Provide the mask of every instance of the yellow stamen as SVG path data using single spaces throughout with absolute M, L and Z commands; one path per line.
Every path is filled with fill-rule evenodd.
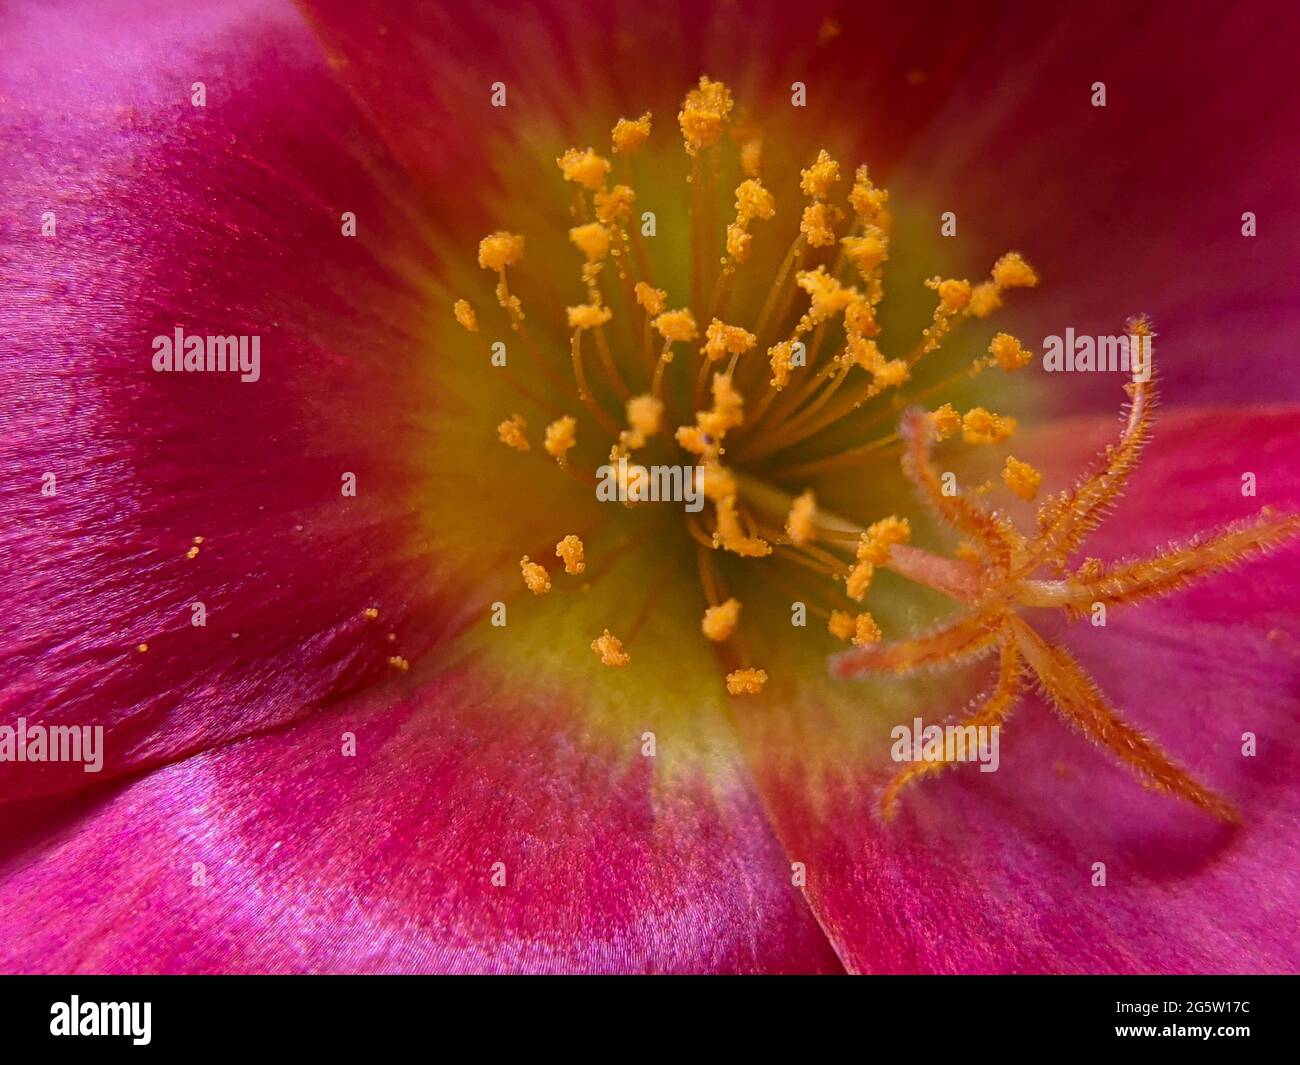
M 577 535 L 569 534 L 557 543 L 555 551 L 557 557 L 563 561 L 565 572 L 570 575 L 579 575 L 585 571 L 584 546 L 582 541 Z
M 574 182 L 592 192 L 599 190 L 604 185 L 611 166 L 608 160 L 600 156 L 590 148 L 583 150 L 570 148 L 556 161 L 561 170 L 566 181 Z
M 720 604 L 706 609 L 701 625 L 703 634 L 712 642 L 722 642 L 728 639 L 736 628 L 741 608 L 740 602 L 733 597 Z
M 813 491 L 809 489 L 796 498 L 787 517 L 785 528 L 793 544 L 800 546 L 810 543 L 815 539 L 815 526 L 816 504 Z
M 999 443 L 1010 437 L 1014 432 L 1017 424 L 1014 418 L 995 414 L 981 407 L 973 407 L 962 416 L 963 441 L 970 445 Z
M 592 641 L 591 647 L 604 665 L 614 667 L 624 667 L 630 660 L 630 656 L 623 648 L 623 643 L 606 628 L 601 636 Z
M 678 115 L 679 123 L 688 155 L 695 156 L 703 149 L 714 146 L 718 141 L 734 107 L 734 101 L 729 89 L 720 82 L 710 80 L 707 76 L 701 76 L 697 88 L 688 92 Z
M 1002 472 L 1002 477 L 1007 486 L 1020 498 L 1031 501 L 1036 497 L 1043 476 L 1032 466 L 1009 455 Z
M 472 306 L 465 299 L 458 299 L 453 306 L 453 311 L 455 319 L 463 328 L 472 333 L 478 332 L 478 324 L 476 314 Z
M 566 462 L 566 453 L 576 445 L 576 418 L 567 415 L 559 418 L 549 424 L 545 432 L 544 449 L 562 465 Z
M 613 128 L 611 136 L 613 152 L 621 154 L 632 154 L 638 151 L 645 143 L 650 135 L 652 126 L 652 117 L 649 111 L 637 119 L 620 118 Z
M 500 271 L 506 267 L 517 263 L 522 259 L 524 251 L 524 240 L 522 236 L 504 231 L 498 231 L 482 239 L 479 244 L 478 259 L 479 265 L 485 269 Z
M 530 561 L 529 557 L 525 554 L 522 558 L 520 563 L 522 575 L 527 588 L 535 595 L 543 595 L 551 589 L 551 583 L 548 573 L 542 565 Z
M 759 694 L 769 677 L 765 670 L 749 668 L 737 670 L 728 674 L 726 678 L 726 686 L 729 693 L 734 695 L 745 694 Z
M 530 451 L 530 446 L 525 435 L 527 427 L 525 419 L 520 415 L 516 413 L 507 420 L 500 423 L 497 428 L 498 437 L 501 442 L 514 449 L 523 452 Z

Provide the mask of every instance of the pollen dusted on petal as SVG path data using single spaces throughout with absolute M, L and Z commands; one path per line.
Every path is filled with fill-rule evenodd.
M 592 641 L 591 647 L 604 665 L 614 667 L 624 667 L 630 660 L 630 656 L 623 648 L 623 644 L 619 638 L 611 634 L 607 627 L 601 636 Z
M 541 595 L 551 590 L 551 582 L 548 574 L 544 567 L 537 563 L 530 561 L 529 556 L 524 555 L 520 563 L 521 571 L 526 587 L 535 595 Z
M 585 568 L 584 553 L 584 545 L 581 539 L 573 534 L 569 534 L 556 544 L 556 554 L 563 562 L 566 573 L 570 575 L 578 575 L 584 572 Z
M 733 597 L 718 605 L 707 608 L 701 623 L 702 632 L 712 642 L 723 642 L 731 636 L 737 626 L 742 604 Z
M 475 311 L 466 299 L 459 299 L 454 303 L 453 313 L 456 320 L 463 328 L 472 333 L 477 333 L 479 329 Z
M 768 679 L 768 675 L 764 669 L 747 668 L 734 671 L 728 674 L 726 678 L 726 686 L 729 693 L 734 695 L 745 694 L 759 694 Z
M 410 665 L 409 661 L 404 656 L 391 656 L 387 659 L 387 663 L 390 667 L 402 672 L 409 671 Z
M 530 451 L 530 445 L 525 435 L 527 428 L 527 423 L 521 415 L 515 413 L 507 420 L 500 423 L 497 428 L 498 437 L 501 442 L 514 449 L 523 452 Z

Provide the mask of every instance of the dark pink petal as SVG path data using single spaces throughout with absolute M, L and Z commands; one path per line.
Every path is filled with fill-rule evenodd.
M 459 624 L 465 608 L 449 593 L 456 583 L 425 547 L 417 494 L 428 475 L 417 445 L 439 400 L 428 379 L 431 254 L 421 228 L 426 209 L 332 76 L 317 42 L 290 6 L 259 2 L 208 9 L 129 4 L 10 5 L 3 15 L 5 45 L 0 266 L 6 297 L 0 310 L 2 514 L 0 525 L 0 719 L 106 727 L 106 775 L 287 720 L 387 673 L 394 649 L 411 658 Z M 192 334 L 261 335 L 261 380 L 245 384 L 229 373 L 169 374 L 151 370 L 152 339 L 179 326 Z M 0 764 L 0 800 L 89 784 L 80 765 Z M 356 238 L 341 235 L 344 210 L 358 217 Z M 191 106 L 194 81 L 206 83 L 207 107 Z M 346 472 L 358 478 L 356 499 L 340 494 Z M 55 214 L 57 235 L 42 237 L 42 214 Z M 195 602 L 206 608 L 207 627 L 191 625 Z M 46 473 L 56 476 L 56 497 L 41 494 Z M 186 558 L 195 537 L 204 538 L 197 557 Z
M 56 808 L 18 805 L 0 840 L 0 968 L 6 971 L 250 972 L 831 971 L 839 965 L 802 898 L 733 746 L 643 757 L 634 732 L 613 742 L 588 728 L 575 691 L 518 690 L 477 659 L 448 671 L 314 716 L 280 731 L 213 750 Z M 47 830 L 28 834 L 20 826 L 39 815 Z M 355 758 L 341 755 L 348 734 L 355 735 Z M 493 885 L 495 863 L 502 863 L 504 885 Z
M 987 683 L 987 665 L 912 685 L 883 681 L 829 687 L 793 682 L 786 707 L 774 702 L 739 718 L 754 751 L 761 789 L 790 857 L 808 863 L 810 901 L 848 967 L 863 971 L 1016 972 L 1113 972 L 1294 971 L 1300 960 L 1294 913 L 1300 902 L 1300 878 L 1293 857 L 1300 838 L 1300 747 L 1293 722 L 1300 679 L 1300 631 L 1293 607 L 1300 593 L 1300 550 L 1294 546 L 1162 602 L 1112 611 L 1104 629 L 1083 622 L 1067 629 L 1034 611 L 1027 618 L 1066 642 L 1129 721 L 1153 736 L 1182 764 L 1237 805 L 1244 823 L 1233 830 L 1166 796 L 1145 792 L 1132 776 L 1060 724 L 1036 698 L 1025 699 L 1002 733 L 999 771 L 985 774 L 965 765 L 905 790 L 897 820 L 884 825 L 877 811 L 881 785 L 892 775 L 889 728 L 900 722 L 944 723 Z M 1091 546 L 1104 556 L 1145 553 L 1216 522 L 1247 516 L 1265 503 L 1284 509 L 1300 506 L 1300 475 L 1292 458 L 1300 446 L 1300 410 L 1282 407 L 1250 416 L 1212 413 L 1170 415 L 1157 422 L 1156 439 L 1127 496 Z M 1113 421 L 1074 422 L 1022 441 L 1017 450 L 1047 467 L 1047 485 L 1061 488 L 1094 450 L 1115 437 Z M 1242 498 L 1240 474 L 1256 473 L 1259 496 Z M 1242 757 L 1243 734 L 1255 734 L 1258 756 Z M 1106 863 L 1106 887 L 1091 886 L 1096 862 Z

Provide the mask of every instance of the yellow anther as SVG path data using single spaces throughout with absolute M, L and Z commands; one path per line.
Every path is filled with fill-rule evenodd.
M 840 640 L 848 640 L 856 633 L 856 623 L 853 615 L 847 612 L 839 610 L 833 610 L 828 621 L 827 629 L 830 634 Z
M 611 136 L 613 152 L 618 153 L 635 153 L 645 144 L 651 132 L 652 124 L 651 112 L 647 112 L 637 119 L 620 118 L 613 128 Z
M 946 403 L 929 413 L 929 419 L 936 439 L 943 440 L 955 433 L 962 425 L 962 418 L 960 414 L 951 403 Z
M 853 299 L 845 309 L 845 331 L 851 338 L 873 337 L 879 334 L 880 328 L 876 321 L 874 310 L 869 302 L 863 299 Z
M 858 614 L 854 620 L 854 633 L 852 639 L 852 643 L 857 646 L 880 642 L 882 638 L 882 632 L 872 616 L 867 611 Z
M 893 545 L 907 543 L 910 538 L 910 523 L 906 520 L 892 515 L 874 523 L 862 534 L 856 552 L 857 559 L 877 566 L 886 564 L 889 560 L 890 550 Z
M 635 191 L 627 185 L 617 185 L 612 189 L 607 191 L 603 190 L 596 193 L 594 199 L 595 213 L 600 222 L 611 225 L 628 218 L 635 200 Z
M 720 442 L 699 425 L 682 425 L 675 430 L 674 438 L 678 445 L 689 452 L 711 460 L 717 456 Z
M 993 283 L 1004 289 L 1036 286 L 1038 282 L 1037 274 L 1029 264 L 1016 252 L 1008 252 L 998 259 L 992 270 Z
M 747 140 L 741 145 L 740 156 L 741 171 L 747 176 L 755 178 L 759 176 L 762 166 L 762 138 L 755 137 Z
M 967 280 L 948 279 L 939 282 L 936 289 L 939 297 L 941 310 L 949 314 L 955 314 L 965 309 L 970 303 L 972 296 L 972 286 Z
M 569 236 L 572 243 L 582 251 L 588 262 L 599 262 L 607 256 L 611 241 L 611 234 L 605 226 L 597 221 L 569 229 Z
M 689 91 L 678 114 L 679 125 L 682 132 L 687 153 L 694 156 L 702 149 L 714 146 L 720 138 L 725 124 L 729 119 L 735 103 L 730 91 L 723 83 L 711 80 L 706 76 L 701 76 L 698 87 Z
M 573 329 L 591 329 L 606 324 L 612 317 L 612 311 L 607 307 L 594 304 L 583 304 L 566 307 L 568 326 Z
M 774 216 L 776 207 L 773 195 L 756 179 L 750 179 L 740 183 L 735 190 L 735 206 L 737 213 L 737 222 L 744 224 L 754 219 L 769 220 Z
M 576 421 L 574 417 L 565 415 L 555 420 L 548 425 L 545 432 L 544 449 L 563 466 L 567 451 L 576 445 Z
M 846 255 L 864 277 L 883 264 L 888 255 L 888 239 L 882 230 L 877 227 L 871 227 L 860 236 L 846 236 L 839 241 L 844 247 Z
M 596 153 L 590 148 L 583 150 L 570 148 L 556 161 L 561 170 L 566 181 L 574 182 L 593 192 L 599 190 L 604 184 L 610 170 L 610 162 Z
M 498 436 L 501 442 L 514 449 L 523 452 L 530 450 L 530 446 L 525 436 L 527 424 L 524 418 L 516 413 L 509 419 L 500 423 L 497 428 Z
M 453 311 L 455 319 L 463 328 L 472 333 L 478 332 L 478 324 L 476 314 L 472 306 L 465 299 L 459 299 L 454 303 Z
M 409 670 L 410 664 L 408 660 L 401 656 L 390 656 L 387 660 L 387 664 L 398 671 L 405 672 Z
M 742 603 L 734 598 L 730 598 L 721 604 L 707 608 L 701 623 L 702 632 L 711 641 L 722 642 L 730 637 L 737 625 Z
M 813 247 L 832 246 L 836 241 L 834 227 L 843 217 L 842 211 L 834 205 L 822 202 L 816 202 L 805 207 L 801 217 L 800 230 L 809 245 Z
M 689 308 L 660 313 L 653 321 L 653 326 L 664 339 L 673 342 L 688 342 L 697 338 L 698 332 L 695 320 Z
M 726 233 L 726 254 L 737 262 L 742 263 L 747 261 L 752 247 L 753 238 L 740 223 L 732 223 L 727 226 Z
M 750 558 L 757 558 L 766 557 L 772 553 L 773 548 L 768 542 L 759 537 L 743 537 L 721 543 L 724 549 L 741 557 Z
M 1004 371 L 1010 372 L 1023 368 L 1032 360 L 1032 353 L 1023 347 L 1018 339 L 1006 333 L 998 333 L 993 337 L 988 350 L 996 362 Z
M 759 694 L 769 677 L 764 669 L 738 669 L 728 674 L 726 678 L 726 686 L 729 693 L 734 695 L 743 694 Z
M 1036 497 L 1042 480 L 1042 475 L 1031 465 L 1009 456 L 1006 461 L 1002 474 L 1003 481 L 1020 498 L 1031 501 Z
M 623 667 L 630 661 L 630 656 L 624 649 L 620 639 L 612 635 L 607 627 L 601 636 L 592 641 L 591 648 L 598 656 L 604 665 L 614 667 Z
M 789 341 L 781 341 L 768 349 L 769 362 L 773 373 L 771 381 L 772 386 L 779 390 L 783 389 L 788 383 L 793 367 L 793 343 Z
M 740 425 L 743 420 L 743 397 L 735 388 L 730 374 L 719 373 L 714 375 L 711 388 L 713 400 L 713 409 L 710 413 L 717 415 L 725 424 L 728 429 Z
M 364 616 L 369 620 L 373 620 L 379 617 L 379 609 L 370 606 L 363 611 Z
M 785 529 L 793 544 L 800 547 L 815 540 L 815 525 L 816 505 L 814 493 L 809 488 L 794 500 L 786 521 Z
M 482 239 L 479 244 L 478 261 L 481 268 L 499 271 L 520 261 L 524 253 L 524 236 L 503 231 L 498 231 Z
M 801 170 L 800 181 L 801 192 L 806 196 L 816 200 L 824 200 L 829 194 L 831 187 L 840 180 L 839 164 L 822 148 L 815 162 L 805 169 Z
M 549 591 L 551 587 L 551 583 L 548 573 L 542 565 L 530 561 L 529 556 L 524 555 L 520 563 L 523 579 L 528 589 L 535 595 L 541 595 Z
M 876 187 L 869 178 L 867 165 L 863 164 L 859 166 L 855 174 L 855 180 L 849 196 L 850 206 L 857 215 L 869 223 L 876 223 L 884 211 L 884 207 L 889 197 L 888 191 Z
M 972 316 L 981 319 L 989 317 L 1003 305 L 1000 290 L 997 285 L 991 282 L 982 282 L 973 288 L 969 309 Z
M 847 345 L 846 349 L 848 357 L 856 366 L 874 374 L 879 371 L 886 365 L 886 361 L 874 340 L 858 336 L 851 339 Z
M 989 444 L 1002 442 L 1013 434 L 1017 423 L 1013 417 L 997 415 L 981 407 L 975 407 L 967 411 L 962 417 L 963 440 L 968 444 Z
M 868 592 L 874 573 L 874 567 L 870 562 L 860 561 L 849 573 L 846 577 L 846 589 L 848 596 L 856 601 L 861 601 Z
M 664 407 L 662 401 L 649 394 L 632 397 L 626 404 L 627 419 L 632 430 L 643 439 L 655 435 L 660 429 Z
M 666 305 L 666 294 L 665 290 L 655 289 L 644 281 L 635 283 L 634 292 L 637 303 L 652 317 L 662 314 Z
M 565 572 L 570 575 L 578 575 L 585 571 L 584 546 L 582 541 L 577 535 L 569 534 L 557 543 L 555 551 L 557 557 L 563 561 Z
M 819 322 L 845 309 L 859 299 L 861 294 L 854 288 L 841 285 L 840 282 L 826 272 L 824 266 L 819 266 L 813 271 L 803 270 L 796 274 L 797 285 L 810 296 L 810 316 L 814 322 Z
M 706 343 L 701 352 L 708 361 L 717 361 L 729 354 L 738 355 L 747 352 L 756 342 L 755 335 L 738 326 L 728 325 L 715 318 L 706 329 Z
M 910 368 L 906 360 L 896 359 L 884 362 L 872 370 L 875 385 L 882 389 L 902 386 L 910 377 Z
M 745 535 L 745 527 L 740 522 L 740 516 L 736 511 L 736 495 L 726 495 L 716 501 L 714 509 L 718 518 L 718 528 L 714 533 L 714 542 L 724 542 L 730 540 L 741 540 Z
M 705 497 L 714 502 L 736 494 L 738 487 L 734 477 L 728 469 L 715 462 L 703 465 L 703 490 Z

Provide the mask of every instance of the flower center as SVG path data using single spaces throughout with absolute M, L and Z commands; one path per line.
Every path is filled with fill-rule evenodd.
M 496 275 L 495 300 L 553 393 L 528 397 L 557 416 L 546 425 L 541 445 L 562 471 L 598 493 L 598 497 L 633 506 L 663 499 L 665 484 L 684 506 L 684 530 L 694 542 L 705 605 L 700 636 L 719 647 L 727 690 L 737 696 L 762 692 L 769 675 L 745 650 L 743 604 L 728 593 L 718 560 L 729 557 L 764 569 L 763 579 L 793 595 L 838 638 L 856 645 L 835 666 L 841 676 L 923 669 L 997 652 L 1001 660 L 992 692 L 968 720 L 980 726 L 997 725 L 1010 712 L 1030 672 L 1060 715 L 1127 765 L 1150 786 L 1181 796 L 1227 821 L 1235 816 L 1230 804 L 1192 779 L 1151 741 L 1121 720 L 1080 665 L 1020 619 L 1017 607 L 1058 607 L 1071 613 L 1161 594 L 1282 542 L 1300 531 L 1300 519 L 1263 513 L 1255 522 L 1168 552 L 1158 560 L 1106 567 L 1096 559 L 1071 572 L 1069 559 L 1119 496 L 1149 431 L 1154 386 L 1148 365 L 1130 386 L 1130 417 L 1119 443 L 1101 456 L 1100 466 L 1039 508 L 1037 535 L 1029 538 L 983 501 L 999 491 L 1032 502 L 1043 478 L 1031 465 L 1007 455 L 1001 484 L 957 488 L 951 473 L 940 474 L 930 452 L 939 441 L 958 435 L 967 447 L 1002 444 L 1015 433 L 1015 420 L 976 406 L 960 412 L 943 394 L 991 368 L 1014 374 L 1031 360 L 1031 353 L 1009 333 L 996 333 L 986 351 L 951 375 L 917 387 L 913 375 L 966 321 L 990 317 L 1013 289 L 1035 287 L 1037 274 L 1019 254 L 1009 251 L 980 283 L 937 276 L 926 281 L 935 304 L 921 336 L 888 343 L 878 322 L 893 225 L 886 190 L 877 187 L 864 164 L 847 179 L 824 149 L 800 171 L 798 187 L 770 190 L 763 182 L 763 133 L 751 122 L 733 122 L 734 99 L 725 85 L 704 77 L 686 95 L 677 119 L 689 165 L 689 249 L 681 247 L 682 269 L 660 276 L 651 269 L 646 240 L 658 234 L 651 212 L 638 215 L 636 162 L 652 135 L 652 115 L 619 119 L 610 135 L 615 163 L 592 149 L 569 148 L 555 161 L 574 192 L 568 236 L 577 253 L 583 301 L 564 307 L 530 308 L 568 331 L 567 366 L 533 339 L 511 273 L 522 269 L 526 238 L 506 230 L 482 238 L 478 264 Z M 844 469 L 899 460 L 921 499 L 963 538 L 955 559 L 911 546 L 908 520 L 886 513 L 863 528 L 820 505 L 809 484 Z M 874 616 L 862 607 L 878 568 L 945 595 L 965 610 L 952 625 L 886 645 Z M 798 212 L 798 224 L 774 270 L 757 269 L 756 245 L 775 240 L 775 219 Z M 591 633 L 591 649 L 601 664 L 622 668 L 631 660 L 630 634 Z M 572 531 L 555 545 L 555 555 L 569 576 L 586 570 L 585 543 Z M 609 461 L 597 472 L 570 460 L 581 434 L 594 434 Z M 497 427 L 501 443 L 523 453 L 532 449 L 527 422 L 518 413 Z M 551 570 L 525 555 L 519 564 L 524 584 L 536 596 L 552 591 Z M 887 813 L 906 783 L 947 763 L 920 763 L 899 772 L 882 799 Z M 453 312 L 467 331 L 478 332 L 478 312 L 464 299 Z M 787 586 L 781 562 L 811 577 L 799 587 Z M 1146 343 L 1152 334 L 1146 321 L 1129 324 Z M 613 478 L 617 491 L 600 497 L 601 479 Z M 677 476 L 659 479 L 652 471 L 670 468 Z
M 618 481 L 617 499 L 634 504 L 658 495 L 653 468 L 687 466 L 675 482 L 707 499 L 705 510 L 687 507 L 684 528 L 698 545 L 700 582 L 709 605 L 701 622 L 702 636 L 721 645 L 735 644 L 729 690 L 760 691 L 767 673 L 748 662 L 738 639 L 740 603 L 724 594 L 713 552 L 722 551 L 758 563 L 773 556 L 798 564 L 825 585 L 809 608 L 822 616 L 832 634 L 858 644 L 881 639 L 875 620 L 861 608 L 875 567 L 910 533 L 906 522 L 891 515 L 865 531 L 819 509 L 811 489 L 794 495 L 784 487 L 868 458 L 897 456 L 899 439 L 891 426 L 902 403 L 920 402 L 995 365 L 1010 372 L 1026 365 L 1030 355 L 1014 338 L 1000 333 L 985 357 L 922 392 L 906 390 L 917 362 L 933 354 L 965 318 L 991 316 L 1009 289 L 1037 284 L 1033 269 L 1015 252 L 1002 257 L 984 283 L 932 278 L 937 304 L 921 336 L 892 358 L 880 350 L 878 320 L 892 225 L 887 191 L 874 184 L 865 165 L 845 182 L 838 162 L 823 149 L 800 174 L 799 187 L 781 191 L 800 221 L 774 273 L 751 269 L 751 252 L 778 213 L 778 197 L 762 183 L 763 136 L 753 124 L 738 125 L 724 144 L 735 106 L 727 86 L 704 77 L 686 96 L 677 118 L 689 163 L 690 253 L 677 303 L 651 272 L 645 242 L 656 233 L 654 216 L 637 215 L 633 162 L 652 136 L 652 115 L 617 121 L 610 140 L 621 169 L 592 149 L 567 149 L 556 162 L 575 192 L 569 238 L 579 254 L 585 302 L 566 307 L 571 382 L 565 383 L 529 332 L 525 310 L 508 279 L 524 260 L 524 236 L 502 231 L 482 239 L 478 264 L 497 274 L 496 299 L 531 358 L 579 414 L 564 414 L 546 425 L 542 446 L 564 471 L 584 483 L 593 476 L 568 462 L 582 421 L 609 440 L 609 465 L 599 472 Z M 815 442 L 863 406 L 877 408 L 865 442 L 796 463 L 788 453 Z M 949 431 L 962 426 L 968 442 L 995 442 L 1009 437 L 1015 422 L 977 408 L 962 415 L 946 404 L 934 415 Z M 502 444 L 529 451 L 527 422 L 517 413 L 497 427 Z M 539 562 L 521 562 L 526 585 L 537 595 L 551 589 Z M 592 648 L 606 665 L 623 665 L 628 655 L 608 652 L 618 636 L 600 635 Z M 730 220 L 721 220 L 724 169 L 738 175 Z M 477 332 L 477 312 L 461 299 L 454 312 L 463 327 Z

